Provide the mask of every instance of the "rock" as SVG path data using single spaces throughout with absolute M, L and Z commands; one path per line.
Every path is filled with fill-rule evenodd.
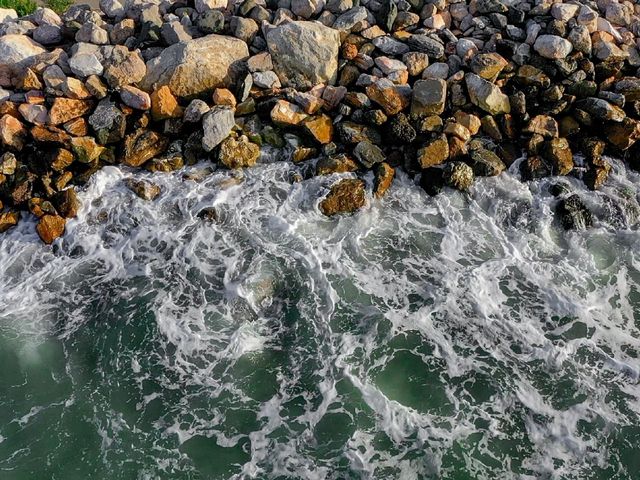
M 357 144 L 353 151 L 353 154 L 360 163 L 367 168 L 372 168 L 376 164 L 383 162 L 385 159 L 385 155 L 379 147 L 368 141 L 362 141 Z
M 332 119 L 328 116 L 323 114 L 313 118 L 304 121 L 304 128 L 319 144 L 327 144 L 331 142 L 333 137 L 333 126 Z
M 24 147 L 25 138 L 27 134 L 27 130 L 21 122 L 11 115 L 6 114 L 0 118 L 0 144 L 6 147 L 19 151 Z
M 225 139 L 221 144 L 218 158 L 220 162 L 228 168 L 233 169 L 251 167 L 255 165 L 260 155 L 260 151 L 259 146 L 249 141 L 246 136 L 242 136 L 237 140 L 231 137 Z
M 94 23 L 90 22 L 82 24 L 75 36 L 76 43 L 89 43 L 97 45 L 105 45 L 109 43 L 109 36 L 107 31 Z
M 446 165 L 443 171 L 443 180 L 447 186 L 463 191 L 468 191 L 474 182 L 474 174 L 472 168 L 468 165 L 462 162 L 455 161 L 447 164 Z
M 198 19 L 197 25 L 199 30 L 205 34 L 210 34 L 223 32 L 224 28 L 225 18 L 223 13 L 218 10 L 208 10 L 200 15 Z
M 118 142 L 124 138 L 126 125 L 126 118 L 122 111 L 117 108 L 115 104 L 107 99 L 99 103 L 94 112 L 89 116 L 88 121 L 94 132 L 99 143 L 104 145 Z
M 624 95 L 626 102 L 640 101 L 640 78 L 632 77 L 625 77 L 618 81 L 615 85 L 615 91 L 623 95 Z
M 3 23 L 7 23 L 12 20 L 17 20 L 18 16 L 15 10 L 11 8 L 0 8 L 0 24 Z
M 124 180 L 126 187 L 136 194 L 139 197 L 144 200 L 151 201 L 158 197 L 161 193 L 161 189 L 158 185 L 148 181 L 144 180 L 140 180 L 130 177 Z
M 149 95 L 145 92 L 130 85 L 124 85 L 120 90 L 120 97 L 123 103 L 128 106 L 134 109 L 141 110 L 149 110 L 151 107 L 151 99 Z
M 194 99 L 188 105 L 184 112 L 183 121 L 191 123 L 196 123 L 200 122 L 202 118 L 206 113 L 210 111 L 210 107 L 202 100 L 198 99 Z
M 609 174 L 611 170 L 611 165 L 607 162 L 603 161 L 602 165 L 594 165 L 588 170 L 584 176 L 584 181 L 588 188 L 592 190 L 597 190 L 601 188 L 606 182 L 608 178 Z
M 205 12 L 209 10 L 218 9 L 226 9 L 228 4 L 228 0 L 195 0 L 194 5 L 197 12 L 201 13 Z
M 603 99 L 592 97 L 590 97 L 576 102 L 575 107 L 589 113 L 594 119 L 611 121 L 616 122 L 621 122 L 626 116 L 625 112 L 619 107 L 615 106 Z
M 523 180 L 533 180 L 549 176 L 551 173 L 551 169 L 543 159 L 543 158 L 537 155 L 529 155 L 524 162 L 522 162 L 520 167 L 521 175 Z
M 69 67 L 74 74 L 82 78 L 92 75 L 102 75 L 104 68 L 94 53 L 81 53 L 73 56 L 69 61 Z
M 150 97 L 152 118 L 157 121 L 173 118 L 180 118 L 183 114 L 183 109 L 180 107 L 176 98 L 167 86 L 162 86 L 153 92 Z
M 73 218 L 77 217 L 78 211 L 81 205 L 81 204 L 77 197 L 76 191 L 72 188 L 69 188 L 57 193 L 53 198 L 53 202 L 57 211 L 65 218 Z
M 98 145 L 92 137 L 85 136 L 87 137 L 74 137 L 70 140 L 72 149 L 78 162 L 87 164 L 96 162 L 99 158 L 101 154 L 105 151 L 105 147 Z
M 403 55 L 402 59 L 403 63 L 407 66 L 407 70 L 410 76 L 419 76 L 429 65 L 429 59 L 428 55 L 422 52 L 408 52 Z
M 553 173 L 557 175 L 567 175 L 574 169 L 573 156 L 568 141 L 564 138 L 552 138 L 544 143 L 542 151 L 543 157 L 551 164 Z
M 213 34 L 184 43 L 178 43 L 167 48 L 157 57 L 147 62 L 147 72 L 140 85 L 143 90 L 150 91 L 165 85 L 178 97 L 192 97 L 206 92 L 216 87 L 232 85 L 239 77 L 240 63 L 247 58 L 249 54 L 246 43 L 238 39 Z
M 87 89 L 91 94 L 93 96 L 98 99 L 102 99 L 105 98 L 108 92 L 106 85 L 102 81 L 97 75 L 92 75 L 87 77 L 85 81 L 85 85 Z
M 294 126 L 301 125 L 308 117 L 308 115 L 304 113 L 300 107 L 285 100 L 278 100 L 270 112 L 270 118 L 276 125 L 283 126 Z
M 62 93 L 68 97 L 74 99 L 80 99 L 84 100 L 89 99 L 93 96 L 92 95 L 85 86 L 84 83 L 77 79 L 72 77 L 68 77 L 61 86 Z
M 332 186 L 327 196 L 320 202 L 319 207 L 322 213 L 327 216 L 331 216 L 343 213 L 354 213 L 365 205 L 366 201 L 365 192 L 365 182 L 359 179 L 343 179 Z
M 423 169 L 439 165 L 445 162 L 449 156 L 449 144 L 445 135 L 429 140 L 426 145 L 418 150 L 417 157 L 418 162 Z
M 534 44 L 534 48 L 539 55 L 545 58 L 552 59 L 562 59 L 568 56 L 571 52 L 573 48 L 571 42 L 561 37 L 554 35 L 541 35 L 536 40 Z
M 192 36 L 188 33 L 183 24 L 178 21 L 164 22 L 161 28 L 161 36 L 163 40 L 166 45 L 172 45 L 181 42 L 187 42 L 192 40 Z
M 5 152 L 0 158 L 0 174 L 5 175 L 14 175 L 18 164 L 16 156 L 10 152 Z
M 324 157 L 319 160 L 316 165 L 316 175 L 327 175 L 337 173 L 356 172 L 359 168 L 357 163 L 346 155 L 340 155 L 328 157 Z
M 439 115 L 443 113 L 446 105 L 447 88 L 445 81 L 440 79 L 429 79 L 416 81 L 413 88 L 413 94 L 411 106 L 411 115 L 418 116 Z
M 61 42 L 63 38 L 62 29 L 57 25 L 40 25 L 32 32 L 33 40 L 39 44 L 44 45 L 51 45 L 56 44 Z
M 376 165 L 374 171 L 374 188 L 373 193 L 375 198 L 382 198 L 391 185 L 393 181 L 395 175 L 395 171 L 387 162 L 383 162 Z
M 551 8 L 551 15 L 556 19 L 565 22 L 576 16 L 580 8 L 580 6 L 576 4 L 560 3 L 554 3 Z
M 293 21 L 270 29 L 266 34 L 266 40 L 272 59 L 275 72 L 284 86 L 290 86 L 300 89 L 306 89 L 321 83 L 333 84 L 337 78 L 338 64 L 338 55 L 340 44 L 340 37 L 338 31 L 315 22 Z
M 48 113 L 46 108 L 42 105 L 24 104 L 19 105 L 19 111 L 22 116 L 24 120 L 32 124 L 42 125 L 46 123 L 48 118 Z
M 75 118 L 80 117 L 88 113 L 94 104 L 90 101 L 66 98 L 62 97 L 59 97 L 54 100 L 50 110 L 49 111 L 49 125 L 59 125 Z
M 556 214 L 565 230 L 583 230 L 592 226 L 593 222 L 592 214 L 577 194 L 573 194 L 566 198 L 559 201 L 556 207 Z
M 492 115 L 496 115 L 510 112 L 510 106 L 509 97 L 501 92 L 499 87 L 483 79 L 477 75 L 472 73 L 465 74 L 465 81 L 470 98 L 472 103 Z
M 252 74 L 253 80 L 254 85 L 260 88 L 267 89 L 276 88 L 280 88 L 281 84 L 279 79 L 275 72 L 271 71 L 267 71 L 265 72 L 256 72 Z
M 20 218 L 19 212 L 11 211 L 6 212 L 0 212 L 0 233 L 3 233 L 15 226 L 16 226 Z
M 559 129 L 557 121 L 553 117 L 546 115 L 535 115 L 529 122 L 524 131 L 528 133 L 537 134 L 550 138 L 558 137 L 559 133 Z
M 129 51 L 125 46 L 116 46 L 105 60 L 104 71 L 104 77 L 110 87 L 115 89 L 127 85 L 136 84 L 144 79 L 146 72 L 146 66 L 142 57 L 138 51 Z
M 271 55 L 267 52 L 262 52 L 251 57 L 247 61 L 247 67 L 250 73 L 271 71 L 274 69 Z
M 0 36 L 0 71 L 4 67 L 13 72 L 17 72 L 22 68 L 31 66 L 36 61 L 38 56 L 46 52 L 43 47 L 25 35 L 14 35 L 10 34 L 8 35 Z
M 606 130 L 607 134 L 606 137 L 609 142 L 620 150 L 627 150 L 636 143 L 637 140 L 640 139 L 640 121 L 626 118 L 620 122 L 607 125 Z
M 63 235 L 65 228 L 65 220 L 63 217 L 56 215 L 43 215 L 36 226 L 37 232 L 42 241 L 46 244 L 52 244 L 54 240 Z
M 366 20 L 368 16 L 368 12 L 367 9 L 361 6 L 351 8 L 351 9 L 339 16 L 336 20 L 332 25 L 333 29 L 348 32 L 352 30 L 356 25 L 360 24 Z
M 516 80 L 521 84 L 525 86 L 534 86 L 544 88 L 548 88 L 551 83 L 551 79 L 543 72 L 537 68 L 530 65 L 522 65 L 518 70 L 516 76 Z
M 215 105 L 224 106 L 235 108 L 237 103 L 236 99 L 233 93 L 229 89 L 223 88 L 216 88 L 213 93 L 212 98 Z
M 400 113 L 392 118 L 388 123 L 387 137 L 391 143 L 397 144 L 401 144 L 401 145 L 410 143 L 414 141 L 416 137 L 416 131 L 410 123 L 408 118 L 404 113 Z
M 408 45 L 411 50 L 426 53 L 431 58 L 438 59 L 444 57 L 445 50 L 443 44 L 427 35 L 419 34 L 413 34 L 408 39 Z
M 477 149 L 472 149 L 469 154 L 473 173 L 477 176 L 496 176 L 503 172 L 506 168 L 504 162 L 493 152 L 484 148 L 479 148 Z
M 52 151 L 49 157 L 49 163 L 52 170 L 58 172 L 62 172 L 74 162 L 74 156 L 69 150 L 62 148 L 57 148 L 56 150 Z
M 401 111 L 409 105 L 409 92 L 399 86 L 397 86 L 388 80 L 384 79 L 370 85 L 366 89 L 367 96 L 373 101 L 381 106 L 387 115 L 395 115 Z
M 232 108 L 216 106 L 203 117 L 203 127 L 204 135 L 202 139 L 202 144 L 203 148 L 206 152 L 210 152 L 226 138 L 228 137 L 235 124 L 234 114 Z
M 486 53 L 480 54 L 474 56 L 470 63 L 470 67 L 473 72 L 482 78 L 487 80 L 491 80 L 497 77 L 508 64 L 508 62 L 500 55 L 496 53 Z
M 147 161 L 163 153 L 168 146 L 170 140 L 156 132 L 143 128 L 141 128 L 126 136 L 124 142 L 124 146 L 122 158 L 122 163 L 129 166 L 138 167 L 142 165 Z

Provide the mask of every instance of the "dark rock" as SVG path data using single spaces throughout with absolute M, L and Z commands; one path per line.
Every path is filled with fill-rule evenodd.
M 353 154 L 361 164 L 367 168 L 372 168 L 375 164 L 383 162 L 385 159 L 385 155 L 379 147 L 368 141 L 363 141 L 358 143 L 354 149 Z
M 391 143 L 402 144 L 411 143 L 416 137 L 416 132 L 412 125 L 409 122 L 409 120 L 405 114 L 401 113 L 389 120 L 387 134 Z
M 593 216 L 589 210 L 577 194 L 573 194 L 559 201 L 556 207 L 556 214 L 565 230 L 572 230 L 570 229 L 583 230 L 592 226 L 593 222 Z
M 493 152 L 484 148 L 470 150 L 470 161 L 473 172 L 476 176 L 494 176 L 498 175 L 504 171 L 506 167 L 502 160 Z
M 472 185 L 475 179 L 473 171 L 471 167 L 465 163 L 457 161 L 453 161 L 445 165 L 443 172 L 444 183 L 448 186 L 463 191 L 468 191 Z
M 320 202 L 319 206 L 322 213 L 327 216 L 331 216 L 343 213 L 354 213 L 365 205 L 366 201 L 365 192 L 365 182 L 359 179 L 344 179 L 333 185 L 325 199 Z

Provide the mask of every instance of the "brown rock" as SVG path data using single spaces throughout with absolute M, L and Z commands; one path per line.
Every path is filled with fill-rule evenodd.
M 20 77 L 17 83 L 16 88 L 23 91 L 36 90 L 41 90 L 43 86 L 40 80 L 35 72 L 29 68 L 27 68 Z
M 308 115 L 304 113 L 300 107 L 285 100 L 278 100 L 272 109 L 270 115 L 273 122 L 280 126 L 298 126 L 308 118 Z
M 49 112 L 49 125 L 58 125 L 86 114 L 90 111 L 93 105 L 91 101 L 59 97 L 55 99 Z
M 0 214 L 0 233 L 3 233 L 13 227 L 19 222 L 20 216 L 19 212 L 4 212 Z
M 151 103 L 152 105 L 151 110 L 152 118 L 156 121 L 172 118 L 181 118 L 183 114 L 183 109 L 179 105 L 176 98 L 172 93 L 168 86 L 163 86 L 151 93 Z
M 320 158 L 316 165 L 316 175 L 327 175 L 337 173 L 356 172 L 359 167 L 357 163 L 346 155 L 342 154 L 333 156 Z
M 71 120 L 63 125 L 64 130 L 70 134 L 74 136 L 86 136 L 88 133 L 88 125 L 86 120 L 82 117 L 78 117 L 78 118 Z
M 376 165 L 374 169 L 374 196 L 377 198 L 382 198 L 392 183 L 395 175 L 395 169 L 385 162 L 383 162 Z
M 52 143 L 62 145 L 67 145 L 71 138 L 67 133 L 57 127 L 49 126 L 33 126 L 30 131 L 33 140 L 43 143 Z
M 65 219 L 57 215 L 43 215 L 40 219 L 36 227 L 36 231 L 44 243 L 49 244 L 53 243 L 54 240 L 58 238 L 64 233 L 65 225 Z
M 103 75 L 110 86 L 115 89 L 140 82 L 144 77 L 146 73 L 146 66 L 142 57 L 137 51 L 130 51 L 124 46 L 115 46 L 105 63 L 106 65 Z
M 574 169 L 573 156 L 568 141 L 564 138 L 553 138 L 547 141 L 546 141 L 543 147 L 543 156 L 552 166 L 554 174 L 561 175 L 567 175 Z
M 366 203 L 365 190 L 365 182 L 359 179 L 343 179 L 332 186 L 327 196 L 320 202 L 319 207 L 322 213 L 327 216 L 331 216 L 342 213 L 353 213 L 363 207 Z
M 305 121 L 304 124 L 305 129 L 315 140 L 321 144 L 326 144 L 331 142 L 333 137 L 333 128 L 332 119 L 326 115 L 323 114 L 319 116 Z
M 610 143 L 621 150 L 628 150 L 640 137 L 640 121 L 626 118 L 618 123 L 612 123 L 607 125 L 607 138 Z
M 66 171 L 59 175 L 54 179 L 54 185 L 56 190 L 61 191 L 65 189 L 70 181 L 72 180 L 73 176 L 72 172 Z
M 81 205 L 77 197 L 76 191 L 72 188 L 68 188 L 57 193 L 53 198 L 53 202 L 58 212 L 65 218 L 75 218 Z
M 11 148 L 19 151 L 23 148 L 26 135 L 27 135 L 27 131 L 23 124 L 16 118 L 6 113 L 0 120 L 0 142 L 3 146 Z
M 237 104 L 236 99 L 234 95 L 229 89 L 225 88 L 216 88 L 213 93 L 212 98 L 215 105 L 228 106 L 235 108 Z
M 78 162 L 87 164 L 97 161 L 101 154 L 105 151 L 105 147 L 98 145 L 93 137 L 86 136 L 84 137 L 73 137 L 70 141 L 71 147 L 75 155 Z
M 442 135 L 430 141 L 422 148 L 419 149 L 417 154 L 418 162 L 423 169 L 442 164 L 449 156 L 449 145 L 446 136 Z
M 36 197 L 32 197 L 28 202 L 28 208 L 31 213 L 38 218 L 40 218 L 47 214 L 53 215 L 57 215 L 55 208 L 51 202 L 42 198 Z
M 219 161 L 228 168 L 233 169 L 255 166 L 260 154 L 259 146 L 250 142 L 247 137 L 243 135 L 237 140 L 232 137 L 228 137 L 221 143 L 219 153 Z
M 554 137 L 558 137 L 559 133 L 559 128 L 557 122 L 553 117 L 545 115 L 537 115 L 531 119 L 524 132 L 531 133 L 536 133 L 544 136 L 548 138 Z
M 141 128 L 126 137 L 124 143 L 124 153 L 122 157 L 122 163 L 134 167 L 139 167 L 147 161 L 154 157 L 159 155 L 165 151 L 169 143 L 168 139 L 153 131 Z
M 383 108 L 386 114 L 391 115 L 395 115 L 404 109 L 409 106 L 410 101 L 405 89 L 386 82 L 380 81 L 366 87 L 366 93 L 369 98 Z
M 87 77 L 85 81 L 85 85 L 87 89 L 95 98 L 100 99 L 105 98 L 108 92 L 106 85 L 102 81 L 97 75 L 92 75 Z
M 496 53 L 486 53 L 484 54 L 479 54 L 475 55 L 470 63 L 470 67 L 472 71 L 482 78 L 487 80 L 491 80 L 497 77 L 500 73 L 509 63 L 500 55 Z
M 51 168 L 55 171 L 60 172 L 64 171 L 74 161 L 74 157 L 72 153 L 68 150 L 63 148 L 57 148 L 51 152 L 50 157 L 50 164 Z
M 601 188 L 606 182 L 610 173 L 611 169 L 611 165 L 607 162 L 603 160 L 602 165 L 593 165 L 585 175 L 584 180 L 589 189 L 593 190 L 597 190 Z
M 70 98 L 75 99 L 88 99 L 92 97 L 91 93 L 85 86 L 83 82 L 75 78 L 71 77 L 67 77 L 62 85 L 62 89 L 65 95 Z

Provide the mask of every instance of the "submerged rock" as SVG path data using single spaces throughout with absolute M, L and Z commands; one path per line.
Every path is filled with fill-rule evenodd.
M 590 211 L 577 194 L 572 194 L 566 198 L 559 200 L 559 201 L 556 207 L 556 213 L 558 216 L 561 223 L 565 230 L 572 230 L 570 229 L 583 230 L 592 226 L 593 222 L 593 217 Z
M 159 186 L 149 181 L 136 179 L 132 177 L 129 177 L 124 180 L 125 185 L 133 192 L 139 197 L 145 200 L 149 201 L 153 200 L 159 196 L 161 192 L 161 190 Z
M 230 137 L 224 140 L 221 144 L 218 158 L 221 163 L 228 168 L 233 169 L 251 167 L 255 165 L 260 155 L 260 150 L 258 145 L 250 142 L 245 135 L 237 139 Z

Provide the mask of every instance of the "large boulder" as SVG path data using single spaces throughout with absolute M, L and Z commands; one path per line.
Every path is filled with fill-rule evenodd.
M 266 36 L 267 44 L 272 57 L 274 68 L 283 86 L 289 86 L 301 89 L 306 89 L 321 83 L 334 84 L 336 79 L 338 68 L 338 56 L 340 44 L 340 35 L 338 31 L 315 22 L 305 21 L 293 21 L 268 30 Z
M 0 36 L 0 86 L 10 86 L 12 77 L 16 76 L 20 70 L 33 64 L 37 59 L 38 55 L 45 53 L 46 51 L 42 46 L 34 41 L 26 35 L 11 34 L 9 35 Z
M 178 43 L 167 48 L 157 57 L 147 62 L 147 69 L 146 74 L 140 84 L 142 89 L 150 91 L 165 85 L 178 97 L 192 97 L 221 86 L 230 86 L 236 81 L 241 70 L 241 62 L 250 56 L 246 43 L 235 38 L 213 34 L 184 43 Z

